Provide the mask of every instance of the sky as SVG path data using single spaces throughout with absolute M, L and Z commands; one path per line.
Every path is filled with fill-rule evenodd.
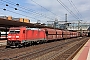
M 82 22 L 88 22 L 89 24 L 90 20 L 90 0 L 0 0 L 0 16 L 11 16 L 15 18 L 26 18 L 30 19 L 31 22 L 36 22 L 38 21 L 42 23 L 47 23 L 47 21 L 55 21 L 53 20 L 58 19 L 58 21 L 65 21 L 65 14 L 67 14 L 67 20 L 70 21 L 74 22 L 80 20 L 82 20 Z M 17 8 L 17 10 L 13 9 L 16 8 Z M 59 3 L 63 3 L 62 5 Z M 8 6 L 5 5 L 7 4 Z M 15 5 L 18 4 L 20 5 Z M 7 10 L 2 10 L 5 9 Z

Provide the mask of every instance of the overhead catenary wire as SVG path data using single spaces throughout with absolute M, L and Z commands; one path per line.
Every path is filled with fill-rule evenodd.
M 30 11 L 39 15 L 52 20 L 55 20 L 51 18 L 42 14 L 36 12 L 31 9 L 29 9 L 20 5 L 17 7 L 24 9 L 25 11 L 23 12 L 27 11 L 30 12 Z M 2 1 L 14 6 L 17 6 L 13 4 L 17 4 L 15 3 L 10 1 L 8 2 L 4 0 L 0 0 Z M 10 2 L 11 2 L 11 3 L 10 4 Z
M 74 18 L 79 19 L 68 7 L 60 0 L 56 0 L 68 11 Z
M 7 11 L 20 15 L 27 17 L 34 19 L 37 19 L 29 16 L 27 16 L 23 14 L 22 14 L 9 10 L 8 10 L 4 8 L 4 9 L 2 10 Z
M 18 7 L 19 7 L 25 10 L 27 9 L 27 11 L 30 11 L 35 13 L 38 14 L 40 13 L 37 13 L 31 9 L 29 9 L 25 7 L 18 4 Z M 16 6 L 17 4 L 8 0 L 9 1 L 0 0 L 2 1 L 14 6 Z
M 82 18 L 82 15 L 78 9 L 76 7 L 72 0 L 71 1 L 72 3 L 75 8 Z
M 52 19 L 51 18 L 43 15 L 44 14 L 37 13 L 31 10 L 31 12 L 32 12 L 45 17 L 46 18 Z M 5 1 L 3 1 L 10 4 L 15 6 L 17 6 L 11 3 L 6 1 Z M 27 10 L 26 8 L 20 6 L 20 8 Z M 20 11 L 24 12 L 29 13 L 29 12 L 24 11 L 19 9 L 19 11 Z M 29 11 L 30 11 L 30 10 L 29 9 Z
M 37 18 L 32 17 L 22 14 L 9 10 L 5 8 L 0 8 L 2 10 L 14 13 L 18 15 L 24 16 L 30 18 L 37 20 L 35 19 Z M 1 2 L 0 4 L 1 6 Z
M 4 15 L 5 17 L 6 13 L 0 12 L 0 15 Z M 3 8 L 0 8 L 1 11 Z
M 52 13 L 54 16 L 60 17 L 62 17 L 58 15 L 46 8 L 41 5 L 33 0 L 30 0 L 42 8 Z M 56 18 L 55 17 L 55 19 L 56 19 Z
M 57 0 L 59 3 L 60 4 L 69 12 L 72 16 L 78 20 L 80 20 L 79 17 L 78 17 L 66 6 L 61 0 Z
M 56 15 L 56 14 L 44 7 L 39 4 L 33 0 L 30 0 L 33 2 L 46 10 L 50 12 L 54 15 Z
M 23 11 L 23 10 L 26 10 L 24 12 L 27 13 L 27 10 L 29 13 L 30 11 L 39 15 L 40 14 L 40 16 L 45 17 L 45 18 L 50 18 L 50 20 L 55 20 L 52 18 L 51 17 L 48 17 L 44 15 L 36 12 L 34 10 L 31 9 L 29 9 L 18 4 L 17 6 L 16 5 L 17 3 L 15 3 L 8 0 L 8 1 L 7 0 L 0 0 L 7 3 L 13 5 L 13 6 L 18 7 L 19 10 Z M 62 4 L 66 10 L 67 10 L 73 17 L 77 19 L 80 20 L 79 17 L 76 16 L 73 12 L 73 11 L 71 11 L 67 6 L 65 6 L 65 4 L 62 2 L 63 4 Z M 57 15 L 56 14 L 52 12 L 51 11 L 43 7 L 43 6 L 40 5 L 39 3 L 39 6 L 40 6 L 46 10 L 52 13 L 53 15 Z M 38 3 L 34 1 L 34 2 L 38 4 Z M 33 1 L 33 0 L 30 0 Z M 21 10 L 22 7 L 22 10 Z M 60 1 L 60 0 L 59 0 Z M 64 4 L 64 5 L 63 4 Z
M 72 0 L 70 0 L 72 1 L 68 0 L 71 5 L 79 16 L 79 17 L 83 17 L 82 16 L 79 11 L 76 7 Z

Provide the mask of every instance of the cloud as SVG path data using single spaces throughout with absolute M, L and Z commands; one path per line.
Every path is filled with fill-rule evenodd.
M 64 14 L 68 12 L 64 10 L 62 10 L 63 8 L 62 6 L 60 7 L 60 4 L 55 0 L 52 1 L 51 0 L 45 0 L 46 1 L 38 0 L 36 1 L 34 0 L 36 3 L 33 2 L 33 1 L 30 0 L 27 0 L 27 3 L 29 3 L 34 6 L 33 7 L 35 7 L 35 8 L 33 8 L 34 10 L 39 11 L 39 13 L 43 13 L 45 15 L 51 18 L 53 18 L 53 21 L 55 18 L 58 18 L 59 20 L 63 20 Z M 38 3 L 39 5 L 35 4 Z M 42 6 L 42 7 L 39 7 Z M 44 7 L 44 8 L 41 8 Z M 50 10 L 48 11 L 48 10 Z M 40 5 L 40 6 L 39 5 Z M 64 12 L 64 13 L 63 13 Z M 54 13 L 54 14 L 53 14 Z
M 23 10 L 28 12 L 30 13 L 26 13 L 19 11 L 16 12 L 29 16 L 34 18 L 30 18 L 31 22 L 37 22 L 37 20 L 42 20 L 40 21 L 45 23 L 49 20 L 53 21 L 54 20 L 56 19 L 54 18 L 58 18 L 59 21 L 62 20 L 64 21 L 65 19 L 65 15 L 67 12 L 68 16 L 68 21 L 74 20 L 78 20 L 74 17 L 76 16 L 83 20 L 85 20 L 89 21 L 90 17 L 89 18 L 90 14 L 89 12 L 90 10 L 90 0 L 77 0 L 79 1 L 75 0 L 71 0 L 67 1 L 69 0 L 60 0 L 71 10 L 69 12 L 60 4 L 56 1 L 58 0 L 36 0 L 30 1 L 32 0 L 21 0 L 22 2 L 15 0 L 17 2 L 21 5 L 22 5 L 28 8 L 30 11 L 29 11 L 22 9 Z M 4 13 L 6 14 L 4 15 L 10 15 L 17 17 L 24 17 L 26 16 L 22 16 L 10 13 L 10 14 L 9 13 L 8 11 L 7 13 L 5 12 L 1 11 Z M 79 12 L 75 11 L 75 8 L 73 8 L 69 1 L 73 2 L 76 7 L 77 8 Z M 74 14 L 71 15 L 70 12 L 72 11 Z M 40 5 L 43 7 L 38 6 Z M 34 1 L 35 1 L 36 2 L 32 2 Z M 37 19 L 32 19 L 35 18 Z M 21 9 L 20 7 L 19 9 Z M 36 4 L 37 3 L 39 4 Z

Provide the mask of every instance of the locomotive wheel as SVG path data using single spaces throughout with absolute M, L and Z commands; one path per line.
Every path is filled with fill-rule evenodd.
M 20 44 L 16 46 L 19 48 L 21 48 L 23 46 Z

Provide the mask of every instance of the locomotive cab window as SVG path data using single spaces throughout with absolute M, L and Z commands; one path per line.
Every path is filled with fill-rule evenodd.
M 10 30 L 10 32 L 8 33 L 12 34 L 19 33 L 21 31 L 19 30 Z
M 9 34 L 10 32 L 11 34 L 14 33 L 14 30 L 10 30 Z
M 15 33 L 20 33 L 20 30 L 15 30 Z

